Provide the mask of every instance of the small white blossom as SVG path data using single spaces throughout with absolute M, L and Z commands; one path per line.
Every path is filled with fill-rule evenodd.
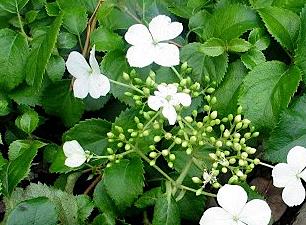
M 299 205 L 304 202 L 305 196 L 305 190 L 301 181 L 302 178 L 306 182 L 306 149 L 300 146 L 296 146 L 290 150 L 287 156 L 287 163 L 283 163 L 277 164 L 274 168 L 272 172 L 273 180 L 273 185 L 280 188 L 284 188 L 282 195 L 283 201 L 290 207 L 294 206 Z
M 268 225 L 270 221 L 271 217 L 271 209 L 265 201 L 257 199 L 247 202 L 248 197 L 246 191 L 241 187 L 237 185 L 225 185 L 218 191 L 217 198 L 218 203 L 222 207 L 212 207 L 205 211 L 200 221 L 200 225 Z
M 79 143 L 75 140 L 71 141 L 68 141 L 64 143 L 63 148 L 64 153 L 66 157 L 67 157 L 65 161 L 65 165 L 72 168 L 81 166 L 82 164 L 86 162 L 87 158 L 87 154 L 86 153 Z
M 100 68 L 98 63 L 95 57 L 95 45 L 91 50 L 90 54 L 89 65 L 83 55 L 78 52 L 74 51 L 69 54 L 66 64 L 67 69 L 72 76 L 76 78 L 73 85 L 74 96 L 78 98 L 85 98 L 89 93 L 91 97 L 96 99 L 107 94 L 110 90 L 110 81 L 105 75 L 101 74 Z
M 175 106 L 182 105 L 186 107 L 191 105 L 191 96 L 185 93 L 177 93 L 177 86 L 174 84 L 167 84 L 163 83 L 157 86 L 158 91 L 153 92 L 156 95 L 148 97 L 148 106 L 152 109 L 156 111 L 157 111 L 162 108 L 162 113 L 164 117 L 168 119 L 170 125 L 174 125 L 177 119 L 177 114 L 175 108 Z
M 179 50 L 177 46 L 166 42 L 175 38 L 180 35 L 183 30 L 182 24 L 178 22 L 171 22 L 171 18 L 164 15 L 160 15 L 153 18 L 149 24 L 148 28 L 142 24 L 135 24 L 130 27 L 125 35 L 125 39 L 128 43 L 132 45 L 128 50 L 127 54 L 127 58 L 130 65 L 134 67 L 146 67 L 154 62 L 159 65 L 166 67 L 170 67 L 179 64 Z

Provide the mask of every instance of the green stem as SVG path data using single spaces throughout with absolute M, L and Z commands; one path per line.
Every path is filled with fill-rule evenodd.
M 172 66 L 171 68 L 178 78 L 180 80 L 184 79 L 182 77 L 175 68 L 175 67 Z
M 27 44 L 28 42 L 28 37 L 26 33 L 25 32 L 21 18 L 21 16 L 19 12 L 19 10 L 17 10 L 17 14 L 20 27 L 21 31 L 23 35 L 26 39 Z
M 124 156 L 132 153 L 136 151 L 134 150 L 130 150 L 119 154 L 116 154 L 116 158 L 118 156 L 123 157 Z M 107 159 L 110 157 L 108 156 L 95 156 L 92 158 L 97 159 Z
M 198 190 L 182 185 L 180 185 L 179 188 L 183 189 L 196 193 L 197 191 Z M 201 194 L 212 197 L 215 197 L 213 198 L 218 197 L 216 196 L 218 195 L 214 194 L 208 192 L 202 191 Z
M 150 121 L 144 126 L 143 130 L 146 130 L 144 129 L 148 128 L 149 125 L 160 115 L 160 111 L 159 111 L 153 116 L 155 117 L 152 117 Z
M 193 162 L 192 157 L 191 157 L 188 162 L 187 162 L 180 175 L 177 179 L 176 181 L 176 185 L 179 186 L 181 185 L 188 173 Z
M 143 91 L 133 86 L 119 82 L 111 79 L 109 79 L 110 82 L 117 85 L 128 88 L 134 90 L 143 95 L 144 95 Z
M 260 162 L 259 164 L 263 166 L 265 166 L 269 168 L 273 168 L 272 169 L 275 167 L 266 163 Z

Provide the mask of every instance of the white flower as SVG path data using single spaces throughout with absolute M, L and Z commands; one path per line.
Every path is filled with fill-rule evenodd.
M 205 211 L 200 221 L 200 225 L 268 225 L 270 221 L 271 217 L 271 209 L 265 201 L 257 199 L 247 202 L 248 197 L 246 191 L 241 187 L 237 185 L 225 185 L 218 191 L 217 198 L 218 203 L 222 207 L 212 207 Z
M 66 66 L 70 74 L 76 78 L 73 85 L 74 96 L 78 98 L 85 98 L 89 93 L 91 97 L 96 99 L 101 96 L 105 96 L 110 90 L 110 82 L 108 78 L 102 74 L 100 70 L 99 65 L 95 57 L 95 45 L 90 52 L 89 66 L 84 57 L 78 52 L 74 51 L 69 54 L 66 64 Z
M 305 196 L 305 190 L 301 181 L 302 178 L 306 182 L 306 149 L 300 146 L 296 146 L 290 150 L 287 156 L 287 163 L 283 163 L 277 164 L 274 168 L 272 172 L 273 180 L 273 185 L 280 188 L 284 188 L 282 195 L 283 201 L 290 207 L 294 206 L 299 205 L 304 202 Z
M 176 121 L 177 117 L 177 112 L 176 114 L 175 106 L 182 105 L 186 107 L 191 105 L 191 96 L 185 93 L 177 93 L 177 86 L 173 84 L 167 84 L 163 83 L 157 86 L 158 91 L 154 92 L 155 96 L 150 96 L 148 99 L 148 106 L 152 109 L 156 111 L 158 111 L 161 107 L 162 109 L 162 113 L 164 117 L 168 119 L 170 125 L 174 125 Z
M 67 157 L 65 161 L 65 165 L 72 168 L 81 166 L 82 164 L 86 162 L 87 158 L 87 156 L 84 150 L 79 143 L 75 140 L 71 141 L 68 141 L 64 143 L 63 148 L 65 156 Z
M 154 62 L 162 66 L 167 67 L 178 65 L 180 60 L 179 57 L 179 50 L 176 45 L 167 43 L 167 41 L 175 38 L 180 35 L 183 30 L 182 24 L 178 22 L 171 22 L 171 18 L 164 15 L 160 15 L 153 18 L 149 24 L 149 28 L 142 24 L 135 24 L 130 27 L 125 35 L 125 39 L 129 44 L 133 45 L 128 49 L 127 56 L 128 61 L 131 66 L 136 67 L 144 67 L 149 65 Z

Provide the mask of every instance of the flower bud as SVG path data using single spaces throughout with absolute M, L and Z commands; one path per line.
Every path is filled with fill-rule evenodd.
M 211 98 L 211 104 L 216 104 L 217 102 L 217 98 L 215 96 Z
M 187 61 L 185 62 L 181 65 L 181 70 L 183 70 L 183 71 L 187 69 L 188 68 L 188 64 Z
M 217 111 L 213 111 L 213 113 L 212 111 L 210 115 L 211 119 L 214 119 L 212 120 L 216 119 L 218 114 Z
M 175 154 L 170 154 L 169 157 L 170 160 L 173 161 L 177 158 L 176 157 Z
M 236 129 L 241 129 L 243 125 L 243 123 L 242 122 L 238 122 L 236 125 Z
M 227 141 L 226 144 L 227 147 L 230 147 L 234 144 L 230 141 Z
M 145 126 L 141 123 L 138 123 L 137 126 L 138 129 L 142 130 L 144 127 Z
M 161 137 L 160 136 L 155 136 L 153 139 L 155 143 L 156 141 L 156 143 L 161 141 Z
M 239 123 L 241 120 L 241 115 L 237 115 L 234 120 L 236 122 L 234 123 Z
M 200 178 L 196 177 L 192 177 L 192 181 L 195 183 L 197 183 L 197 184 L 202 182 L 202 180 Z
M 154 166 L 156 162 L 155 160 L 151 160 L 149 164 L 151 165 L 149 166 Z
M 156 149 L 154 145 L 150 145 L 149 148 L 149 149 L 153 151 L 154 150 Z
M 157 157 L 157 153 L 155 152 L 150 152 L 149 157 L 152 158 L 156 158 Z
M 218 159 L 217 155 L 213 153 L 209 153 L 209 157 L 214 160 L 218 160 Z
M 170 140 L 172 138 L 172 134 L 168 132 L 165 134 L 165 139 L 168 140 Z
M 233 120 L 233 115 L 231 114 L 228 115 L 228 120 L 231 121 Z
M 229 163 L 231 164 L 235 164 L 236 163 L 236 159 L 235 158 L 231 158 L 230 160 L 229 158 Z
M 130 78 L 129 74 L 125 73 L 124 71 L 123 73 L 123 79 L 127 81 L 131 79 Z
M 222 173 L 227 173 L 228 171 L 229 170 L 225 167 L 224 167 L 221 169 Z
M 162 149 L 162 154 L 163 156 L 167 156 L 169 154 L 169 150 L 168 149 L 164 149 L 163 151 Z
M 218 141 L 215 143 L 216 147 L 222 147 L 223 143 L 222 145 L 222 141 L 218 140 L 220 141 Z
M 189 116 L 187 116 L 184 118 L 188 123 L 192 123 L 193 122 L 193 118 Z
M 213 183 L 212 186 L 213 188 L 217 189 L 221 187 L 221 185 L 217 182 L 215 183 Z
M 252 137 L 258 137 L 259 136 L 259 132 L 254 132 L 252 135 Z
M 212 94 L 215 90 L 216 89 L 211 87 L 207 89 L 206 92 L 210 94 Z
M 234 143 L 234 145 L 233 146 L 236 151 L 240 151 L 241 149 L 241 145 L 238 143 Z
M 241 114 L 242 112 L 242 106 L 239 106 L 237 110 L 237 114 Z
M 179 145 L 183 142 L 182 141 L 181 138 L 177 137 L 174 139 L 174 142 Z
M 249 139 L 250 139 L 251 135 L 251 133 L 249 132 L 244 134 L 244 138 Z
M 208 112 L 211 108 L 209 105 L 204 105 L 203 110 L 204 108 L 204 111 Z
M 174 165 L 173 162 L 168 162 L 168 166 L 169 168 L 173 168 Z
M 198 189 L 196 192 L 196 196 L 198 196 L 202 194 L 202 189 Z
M 229 179 L 228 183 L 231 184 L 236 183 L 238 180 L 239 179 L 238 176 L 234 175 Z
M 257 165 L 260 163 L 260 160 L 257 158 L 255 158 L 253 162 L 256 166 Z
M 193 143 L 195 143 L 197 140 L 196 136 L 191 136 L 190 138 L 190 142 Z
M 226 129 L 223 133 L 223 137 L 225 138 L 229 138 L 230 137 L 230 133 L 228 129 Z
M 189 148 L 186 150 L 186 154 L 189 155 L 192 153 L 192 149 L 190 148 Z
M 127 151 L 131 149 L 131 145 L 130 144 L 126 144 L 125 147 L 126 152 Z
M 209 125 L 206 129 L 206 131 L 210 133 L 211 132 L 213 131 L 213 128 L 210 126 Z

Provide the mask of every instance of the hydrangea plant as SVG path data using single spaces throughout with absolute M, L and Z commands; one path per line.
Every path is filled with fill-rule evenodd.
M 171 225 L 189 224 L 212 225 L 268 225 L 274 222 L 272 206 L 250 181 L 258 174 L 269 177 L 276 188 L 283 188 L 282 199 L 289 207 L 300 205 L 305 201 L 305 189 L 301 180 L 306 181 L 306 145 L 304 80 L 306 71 L 305 39 L 306 19 L 305 1 L 215 0 L 104 0 L 2 0 L 0 4 L 0 147 L 0 189 L 5 209 L 3 224 L 14 225 L 40 224 L 55 225 L 101 224 L 110 225 L 120 224 Z M 207 204 L 216 197 L 216 204 Z

